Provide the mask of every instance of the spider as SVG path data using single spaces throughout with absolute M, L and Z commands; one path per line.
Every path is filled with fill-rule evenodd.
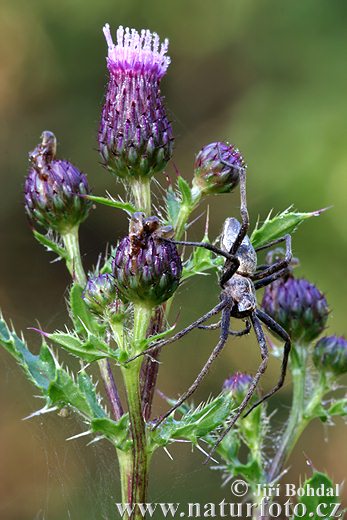
M 225 257 L 225 262 L 219 282 L 221 290 L 220 302 L 208 312 L 188 326 L 168 339 L 156 343 L 141 353 L 131 358 L 128 362 L 142 355 L 148 355 L 155 350 L 178 340 L 195 328 L 214 329 L 220 329 L 220 335 L 219 340 L 194 382 L 189 388 L 166 413 L 159 417 L 154 426 L 156 428 L 191 396 L 208 372 L 212 364 L 223 349 L 230 334 L 236 336 L 241 336 L 250 332 L 252 325 L 254 330 L 261 354 L 261 362 L 255 375 L 242 402 L 230 418 L 227 426 L 218 439 L 212 451 L 214 451 L 239 418 L 249 403 L 255 391 L 261 376 L 265 372 L 268 362 L 269 355 L 265 336 L 262 327 L 262 322 L 271 331 L 285 342 L 280 376 L 276 385 L 266 394 L 249 408 L 245 416 L 282 387 L 285 379 L 291 344 L 290 338 L 286 331 L 272 318 L 268 314 L 257 308 L 256 290 L 268 285 L 288 272 L 292 256 L 290 235 L 286 235 L 256 249 L 252 245 L 247 233 L 249 225 L 249 221 L 246 200 L 246 186 L 245 169 L 240 169 L 241 223 L 236 218 L 226 218 L 222 231 L 220 248 L 208 243 L 178 241 L 170 240 L 176 244 L 203 247 Z M 285 242 L 286 246 L 285 256 L 269 265 L 263 265 L 257 266 L 257 252 L 271 247 L 281 242 Z M 238 332 L 229 329 L 231 318 L 246 320 L 246 328 Z M 211 325 L 201 325 L 206 321 L 221 312 L 221 318 L 219 322 Z

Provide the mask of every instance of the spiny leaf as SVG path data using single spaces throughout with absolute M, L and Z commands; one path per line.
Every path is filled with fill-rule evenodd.
M 177 183 L 181 194 L 182 200 L 182 204 L 186 205 L 187 207 L 191 207 L 193 199 L 192 198 L 191 188 L 187 182 L 183 177 L 179 176 L 177 180 Z
M 130 443 L 124 442 L 128 435 L 128 419 L 126 415 L 118 423 L 112 420 L 101 405 L 101 397 L 96 393 L 95 386 L 91 379 L 85 371 L 80 372 L 76 381 L 68 371 L 61 367 L 44 341 L 38 355 L 31 354 L 24 340 L 20 339 L 16 333 L 10 330 L 0 314 L 0 343 L 16 360 L 24 371 L 27 377 L 41 392 L 46 401 L 46 407 L 49 408 L 55 405 L 61 408 L 69 406 L 82 415 L 85 420 L 90 423 L 93 431 L 97 431 L 109 438 L 111 433 L 113 435 L 112 440 L 120 449 L 126 449 Z
M 166 205 L 166 209 L 168 224 L 175 228 L 176 227 L 177 219 L 179 214 L 181 202 L 171 185 L 166 192 L 166 199 L 165 201 Z
M 35 231 L 34 229 L 33 234 L 37 241 L 43 245 L 45 248 L 46 246 L 47 251 L 55 253 L 59 257 L 67 261 L 68 257 L 66 250 L 61 246 L 54 240 L 50 238 L 50 233 L 44 235 L 40 233 L 36 230 Z
M 335 492 L 335 486 L 329 477 L 323 473 L 319 472 L 315 472 L 312 477 L 306 480 L 302 487 L 307 490 L 306 494 L 299 497 L 298 501 L 305 505 L 306 511 L 305 515 L 295 516 L 294 520 L 300 518 L 304 520 L 318 520 L 323 518 L 326 520 L 332 520 L 332 514 L 334 505 L 340 501 L 340 497 Z M 337 518 L 335 514 L 333 518 Z M 320 506 L 322 503 L 324 507 Z
M 116 200 L 110 197 L 105 197 L 89 195 L 84 196 L 89 200 L 96 203 L 123 210 L 130 215 L 136 212 L 137 211 L 135 206 L 128 202 L 124 202 L 119 200 Z
M 100 433 L 110 440 L 115 444 L 117 448 L 124 450 L 129 449 L 132 444 L 130 432 L 129 427 L 129 418 L 128 414 L 125 414 L 116 422 L 107 417 L 93 419 L 91 423 L 92 431 L 96 433 Z
M 256 226 L 251 236 L 252 245 L 256 248 L 263 246 L 274 240 L 283 237 L 284 235 L 293 233 L 301 223 L 308 219 L 319 215 L 327 209 L 327 208 L 312 212 L 303 213 L 292 211 L 290 207 L 288 209 L 271 218 L 271 211 L 270 213 L 264 222 L 260 227 Z
M 88 335 L 88 331 L 92 332 L 101 333 L 103 332 L 103 329 L 88 308 L 82 297 L 83 292 L 83 288 L 79 284 L 75 283 L 72 287 L 70 291 L 70 303 L 71 315 L 77 334 L 84 335 L 84 336 Z
M 108 357 L 112 354 L 109 349 L 108 346 L 95 336 L 89 335 L 87 339 L 83 341 L 76 335 L 62 332 L 56 332 L 54 333 L 45 333 L 45 336 L 52 341 L 61 346 L 70 353 L 79 358 L 89 363 L 101 359 Z
M 163 446 L 175 439 L 186 439 L 193 443 L 197 442 L 199 438 L 205 437 L 219 426 L 223 424 L 230 415 L 234 406 L 229 394 L 222 394 L 210 402 L 195 409 L 191 409 L 178 420 L 171 416 L 166 419 L 165 422 L 151 433 L 152 437 L 153 449 L 159 446 Z

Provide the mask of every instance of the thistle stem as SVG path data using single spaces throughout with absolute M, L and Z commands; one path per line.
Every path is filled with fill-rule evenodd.
M 285 463 L 289 457 L 298 439 L 309 422 L 305 418 L 305 392 L 307 369 L 308 345 L 300 346 L 297 345 L 293 347 L 291 357 L 292 369 L 293 397 L 291 410 L 286 428 L 283 434 L 279 448 L 273 460 L 268 476 L 268 482 L 272 482 L 281 472 Z
M 83 288 L 86 284 L 87 280 L 83 266 L 81 256 L 79 242 L 79 230 L 78 225 L 62 235 L 62 237 L 66 251 L 68 255 L 68 258 L 66 262 L 67 267 L 73 279 Z
M 109 359 L 103 359 L 98 362 L 102 379 L 103 381 L 106 393 L 111 406 L 112 412 L 115 420 L 119 420 L 124 413 L 121 401 L 120 400 L 117 387 L 116 386 L 111 367 Z
M 134 197 L 135 205 L 138 211 L 143 211 L 147 217 L 151 215 L 151 192 L 150 188 L 151 178 L 140 178 L 142 179 L 133 178 L 130 183 L 132 192 Z
M 142 405 L 140 383 L 140 378 L 142 362 L 142 358 L 138 358 L 128 365 L 122 367 L 122 372 L 127 396 L 128 408 L 133 443 L 132 448 L 132 459 L 131 472 L 126 479 L 124 477 L 121 485 L 131 487 L 131 493 L 128 488 L 127 493 L 123 488 L 122 496 L 132 497 L 128 501 L 133 505 L 146 502 L 146 498 L 148 478 L 148 462 L 147 443 L 145 423 L 142 412 Z M 141 341 L 145 339 L 150 322 L 152 313 L 151 309 L 138 304 L 134 306 L 134 318 L 133 337 L 131 346 L 131 354 L 135 354 L 139 352 Z M 135 509 L 130 518 L 132 520 L 138 520 L 142 517 L 140 512 Z
M 193 186 L 192 191 L 192 198 L 191 203 L 181 203 L 175 227 L 175 236 L 176 240 L 180 240 L 183 236 L 185 232 L 187 223 L 191 213 L 195 210 L 199 203 L 202 197 L 200 190 Z

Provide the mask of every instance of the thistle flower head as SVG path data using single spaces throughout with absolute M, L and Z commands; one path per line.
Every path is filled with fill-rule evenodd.
M 31 221 L 44 227 L 62 233 L 81 223 L 87 217 L 91 204 L 84 196 L 90 192 L 86 176 L 68 161 L 55 159 L 56 151 L 56 138 L 52 132 L 44 131 L 41 137 L 41 143 L 28 155 L 31 165 L 25 181 L 25 209 Z
M 160 221 L 155 217 L 146 218 L 142 213 L 135 213 L 130 221 L 129 235 L 122 239 L 116 251 L 113 266 L 116 286 L 123 301 L 140 302 L 152 307 L 160 304 L 170 298 L 178 286 L 182 271 L 181 260 L 174 243 L 162 239 L 170 236 L 170 229 L 160 227 Z
M 286 278 L 277 280 L 265 289 L 261 307 L 282 326 L 288 333 L 294 342 L 308 343 L 317 338 L 321 333 L 325 327 L 329 312 L 327 302 L 325 297 L 314 284 L 305 279 L 297 279 L 290 275 Z
M 107 61 L 110 72 L 118 75 L 120 71 L 127 72 L 134 74 L 138 73 L 144 75 L 153 76 L 157 79 L 161 79 L 164 75 L 170 63 L 170 57 L 166 56 L 168 49 L 168 38 L 161 45 L 158 34 L 152 33 L 148 30 L 142 30 L 140 34 L 134 29 L 119 27 L 116 33 L 118 43 L 114 44 L 111 33 L 109 24 L 106 24 L 103 29 L 108 47 L 108 57 Z
M 100 274 L 95 276 L 89 277 L 85 288 L 83 292 L 82 296 L 90 311 L 99 316 L 102 316 L 106 311 L 117 312 L 119 306 L 117 300 L 117 292 L 113 276 L 107 273 L 105 274 Z
M 193 184 L 203 195 L 212 194 L 229 193 L 239 184 L 239 173 L 241 169 L 246 167 L 243 157 L 236 147 L 223 142 L 214 142 L 203 147 L 197 155 L 194 164 L 194 175 Z
M 249 387 L 253 380 L 252 376 L 245 373 L 237 372 L 226 379 L 223 385 L 223 391 L 228 392 L 231 394 L 236 404 L 240 404 L 244 398 L 249 388 Z
M 110 76 L 99 129 L 99 149 L 104 165 L 117 176 L 123 179 L 149 177 L 163 170 L 171 157 L 173 148 L 173 138 L 171 125 L 167 117 L 160 91 L 160 81 L 169 66 L 170 58 L 166 55 L 168 48 L 168 39 L 160 44 L 159 35 L 143 29 L 140 34 L 134 29 L 119 27 L 117 31 L 117 43 L 113 42 L 110 28 L 107 23 L 104 28 L 104 32 L 108 46 L 108 54 L 107 63 Z
M 313 353 L 313 360 L 317 369 L 337 375 L 343 374 L 347 372 L 347 340 L 341 336 L 327 336 L 320 339 L 315 346 Z

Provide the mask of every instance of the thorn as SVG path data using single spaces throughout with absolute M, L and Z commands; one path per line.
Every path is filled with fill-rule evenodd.
M 172 456 L 166 447 L 163 448 L 166 453 L 168 456 L 172 461 L 174 460 Z
M 58 410 L 58 408 L 57 406 L 49 408 L 45 407 L 37 411 L 22 419 L 23 421 L 28 420 L 34 417 L 46 414 Z
M 74 440 L 79 438 L 85 436 L 92 434 L 92 431 L 90 430 L 83 432 L 74 436 L 72 436 L 66 439 L 66 441 Z
M 205 230 L 205 234 L 204 239 L 208 240 L 209 222 L 210 213 L 210 209 L 209 205 L 207 206 L 206 217 Z
M 218 464 L 218 461 L 215 459 L 207 452 L 197 443 L 196 446 L 207 458 Z
M 28 327 L 27 330 L 32 330 L 36 332 L 45 337 L 49 338 L 49 334 L 39 329 L 32 327 Z

